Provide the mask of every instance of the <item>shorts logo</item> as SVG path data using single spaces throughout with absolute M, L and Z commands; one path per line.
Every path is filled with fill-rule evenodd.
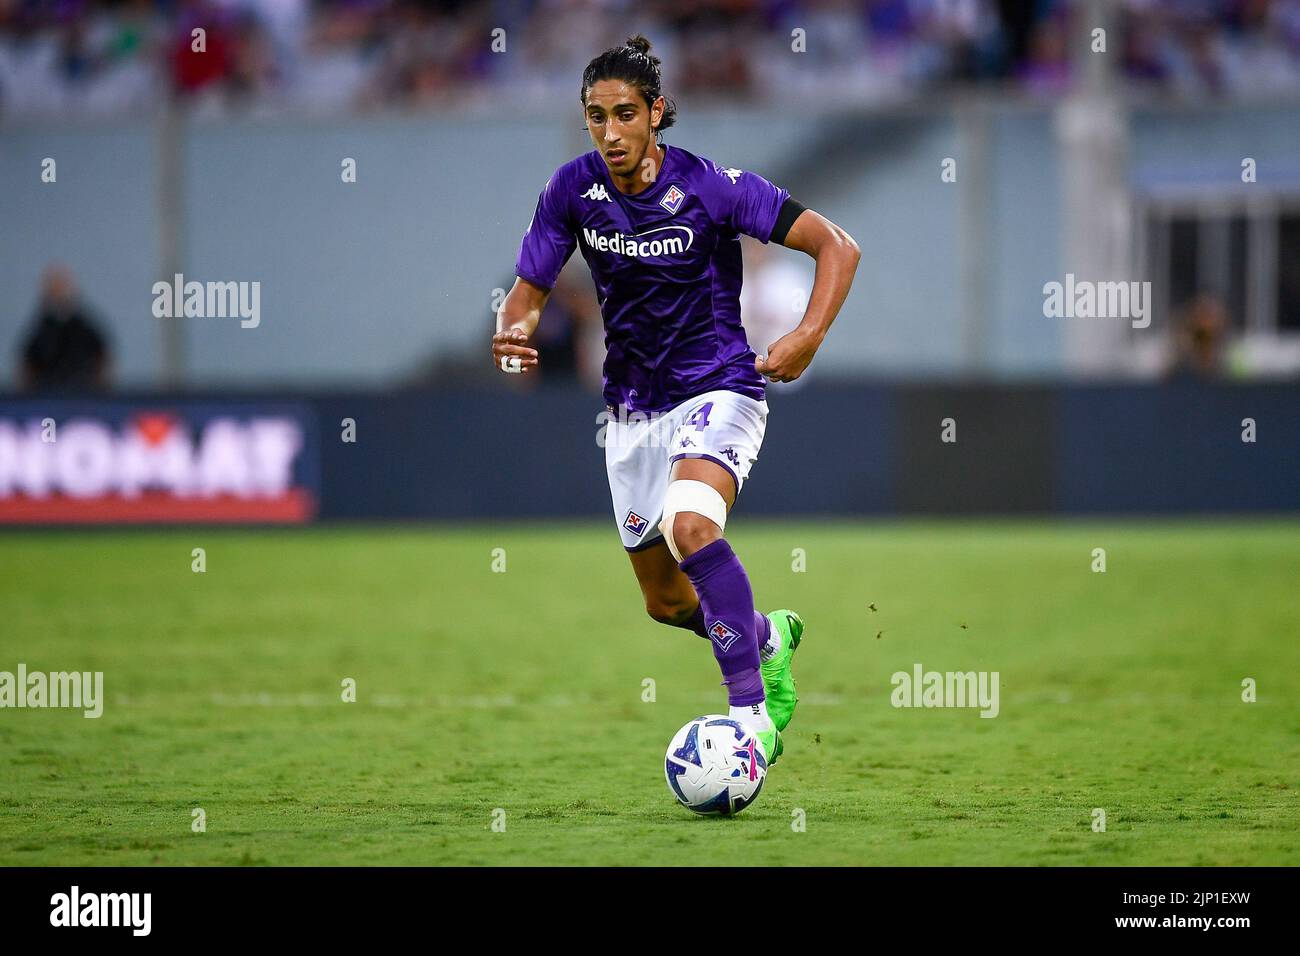
M 722 450 L 722 453 L 733 465 L 738 467 L 739 463 L 739 457 L 733 447 L 728 446 Z
M 741 635 L 737 631 L 720 621 L 716 621 L 709 626 L 708 631 L 711 638 L 719 647 L 725 653 Z
M 639 538 L 643 534 L 649 524 L 648 520 L 640 516 L 633 511 L 629 511 L 628 515 L 623 524 L 624 528 Z
M 659 204 L 673 214 L 677 213 L 685 197 L 684 192 L 675 185 L 671 185 Z

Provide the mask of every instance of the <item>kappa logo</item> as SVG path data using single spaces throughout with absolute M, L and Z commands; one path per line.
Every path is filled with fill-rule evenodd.
M 638 537 L 642 536 L 649 523 L 648 520 L 640 516 L 633 511 L 629 511 L 624 523 L 623 527 Z
M 734 167 L 721 170 L 722 174 L 730 179 L 732 185 L 736 185 L 738 178 L 743 174 L 743 170 Z
M 722 450 L 722 454 L 735 466 L 739 466 L 739 457 L 733 447 L 728 446 Z
M 581 195 L 581 198 L 609 202 L 614 202 L 609 196 L 603 184 L 597 183 L 593 183 L 589 189 Z
M 715 621 L 709 626 L 708 631 L 711 638 L 724 653 L 731 647 L 740 636 L 739 632 L 720 621 Z
M 686 194 L 675 185 L 671 185 L 659 204 L 671 213 L 676 214 L 681 206 Z

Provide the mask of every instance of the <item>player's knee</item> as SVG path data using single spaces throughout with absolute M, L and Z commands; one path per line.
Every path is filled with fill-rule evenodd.
M 675 479 L 669 483 L 663 506 L 663 515 L 659 527 L 672 554 L 679 562 L 721 536 L 727 520 L 727 504 L 721 493 L 707 483 L 693 479 Z
M 694 512 L 679 512 L 674 517 L 673 535 L 676 545 L 684 557 L 690 555 L 723 536 L 722 529 L 710 518 Z

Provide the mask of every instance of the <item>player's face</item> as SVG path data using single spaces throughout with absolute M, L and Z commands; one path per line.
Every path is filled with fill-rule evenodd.
M 600 151 L 612 174 L 620 176 L 632 176 L 641 166 L 654 141 L 654 129 L 662 116 L 664 101 L 661 96 L 650 107 L 635 87 L 619 79 L 600 80 L 588 90 L 585 107 L 587 125 L 594 145 Z

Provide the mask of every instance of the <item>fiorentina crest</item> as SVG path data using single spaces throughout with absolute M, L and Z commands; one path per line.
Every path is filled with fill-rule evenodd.
M 675 185 L 671 185 L 661 200 L 660 204 L 671 213 L 676 214 L 680 207 L 685 197 L 684 192 Z
M 630 510 L 624 523 L 623 527 L 639 538 L 642 535 L 648 525 L 648 520 Z
M 708 632 L 712 640 L 725 652 L 731 647 L 740 636 L 739 632 L 720 621 L 716 621 L 708 627 Z

